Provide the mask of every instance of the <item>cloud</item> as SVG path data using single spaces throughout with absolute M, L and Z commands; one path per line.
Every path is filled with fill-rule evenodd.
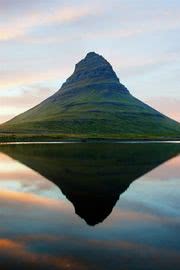
M 89 15 L 94 14 L 94 8 L 91 7 L 87 5 L 81 5 L 79 6 L 75 5 L 77 6 L 50 7 L 48 10 L 44 11 L 35 11 L 27 12 L 26 10 L 26 13 L 19 16 L 15 17 L 10 20 L 0 24 L 0 39 L 1 41 L 5 41 L 21 37 L 32 30 L 33 28 L 43 26 L 58 24 L 58 25 L 77 21 L 78 20 L 88 16 Z
M 21 113 L 31 108 L 39 103 L 57 91 L 59 89 L 53 89 L 52 87 L 42 86 L 39 84 L 35 85 L 34 85 L 27 87 L 21 87 L 25 90 L 21 90 L 20 94 L 12 95 L 7 95 L 9 96 L 4 95 L 0 97 L 0 108 L 1 106 L 0 122 L 4 122 Z
M 35 70 L 38 68 L 34 67 L 34 70 L 27 69 L 25 70 L 22 69 L 21 71 L 17 70 L 7 70 L 3 72 L 1 72 L 0 77 L 0 87 L 1 91 L 6 88 L 11 87 L 15 87 L 24 85 L 28 85 L 46 81 L 59 79 L 59 80 L 63 77 L 67 70 L 65 66 L 64 70 L 63 67 L 59 70 L 54 68 L 55 69 L 51 69 L 47 68 L 45 69 L 42 67 L 40 71 Z
M 115 55 L 113 55 L 112 60 L 113 64 L 116 68 L 116 69 L 120 71 L 120 74 L 124 74 L 122 75 L 127 78 L 130 77 L 140 75 L 141 79 L 144 74 L 152 73 L 152 72 L 156 74 L 158 69 L 162 69 L 164 67 L 168 67 L 170 64 L 173 65 L 177 63 L 179 56 L 179 52 L 161 52 L 156 58 L 152 57 L 152 55 L 136 55 L 132 56 L 124 55 L 118 57 Z
M 0 113 L 0 123 L 3 123 L 11 119 L 12 117 L 13 119 L 14 113 L 10 114 L 8 113 L 4 115 L 1 115 Z
M 38 86 L 34 86 L 27 88 L 25 88 L 23 92 L 18 95 L 18 94 L 14 96 L 2 96 L 0 100 L 0 105 L 1 109 L 3 106 L 6 107 L 11 108 L 9 107 L 25 108 L 29 105 L 34 103 L 34 105 L 38 103 L 41 98 L 42 100 L 50 95 L 50 94 L 55 93 L 55 90 L 50 88 L 41 86 L 42 85 L 36 85 Z
M 146 100 L 145 100 L 148 104 L 156 109 L 161 112 L 165 114 L 171 118 L 176 120 L 180 122 L 180 98 L 178 97 L 174 97 L 156 96 L 158 97 L 149 98 Z
M 83 270 L 87 269 L 87 265 L 83 262 L 71 256 L 55 256 L 44 253 L 40 253 L 29 250 L 25 243 L 23 243 L 19 241 L 6 238 L 1 238 L 0 241 L 0 256 L 5 260 L 6 264 L 5 266 L 11 265 L 11 267 L 16 267 L 17 261 L 21 266 L 24 265 L 26 269 L 39 269 L 40 265 L 43 269 L 62 269 Z
M 136 3 L 135 5 L 128 1 L 125 3 L 124 1 L 118 2 L 113 0 L 110 6 L 107 1 L 100 1 L 99 3 L 90 1 L 86 1 L 86 5 L 81 1 L 74 3 L 74 1 L 68 5 L 62 0 L 60 4 L 58 1 L 53 2 L 47 1 L 45 5 L 41 0 L 38 4 L 32 1 L 32 5 L 24 4 L 23 3 L 19 4 L 19 15 L 17 11 L 13 13 L 13 7 L 16 11 L 16 6 L 19 1 L 14 1 L 10 5 L 8 0 L 7 4 L 1 2 L 2 9 L 4 6 L 5 17 L 0 24 L 0 40 L 5 41 L 23 38 L 24 41 L 41 42 L 41 35 L 34 37 L 33 30 L 42 27 L 60 27 L 70 23 L 72 27 L 71 36 L 73 33 L 74 27 L 76 27 L 76 35 L 79 37 L 99 39 L 100 38 L 124 38 L 136 36 L 140 34 L 146 34 L 150 32 L 165 31 L 171 30 L 180 27 L 179 17 L 180 11 L 178 7 L 169 7 L 160 8 L 158 4 L 155 9 L 153 5 L 149 4 L 145 7 L 141 4 Z M 50 36 L 46 38 L 46 42 L 51 41 L 57 42 L 59 38 Z M 67 37 L 65 32 L 62 38 Z M 80 24 L 76 24 L 79 20 Z M 6 19 L 9 15 L 9 20 Z M 17 2 L 15 6 L 14 2 Z

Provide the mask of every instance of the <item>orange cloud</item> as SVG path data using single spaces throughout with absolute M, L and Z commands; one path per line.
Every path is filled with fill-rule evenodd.
M 30 193 L 12 191 L 3 189 L 4 190 L 0 190 L 0 198 L 1 204 L 4 202 L 12 203 L 12 208 L 15 202 L 15 204 L 19 204 L 23 207 L 21 208 L 35 207 L 40 207 L 44 209 L 49 209 L 54 212 L 61 210 L 62 211 L 67 211 L 70 209 L 69 206 L 70 205 L 68 202 L 61 200 L 51 199 L 46 197 L 46 198 L 39 195 L 37 195 Z
M 0 238 L 0 255 L 3 256 L 7 257 L 10 261 L 15 261 L 13 260 L 20 262 L 24 264 L 28 267 L 30 266 L 36 269 L 36 268 L 39 269 L 39 267 L 52 267 L 52 269 L 62 269 L 60 270 L 67 269 L 82 270 L 87 269 L 87 267 L 84 263 L 77 259 L 69 256 L 56 256 L 45 254 L 39 253 L 39 254 L 28 250 L 28 249 L 25 244 L 22 243 L 17 241 L 4 238 Z

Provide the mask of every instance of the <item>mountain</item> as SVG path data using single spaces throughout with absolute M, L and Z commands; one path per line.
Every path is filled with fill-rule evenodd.
M 87 144 L 77 143 L 75 144 L 38 144 L 34 145 L 30 144 L 22 145 L 0 145 L 0 151 L 19 161 L 37 172 L 57 185 L 65 196 L 73 205 L 76 213 L 90 225 L 95 225 L 101 222 L 109 216 L 117 201 L 121 198 L 121 194 L 125 192 L 133 181 L 147 173 L 161 164 L 180 153 L 180 144 L 168 143 L 159 143 L 121 144 L 109 143 L 101 144 L 95 143 Z
M 86 57 L 77 64 L 73 73 L 62 86 L 60 90 L 33 108 L 19 115 L 1 126 L 0 130 L 4 132 L 12 133 L 54 135 L 60 135 L 65 137 L 96 138 L 153 138 L 180 137 L 180 124 L 157 111 L 134 97 L 128 90 L 119 80 L 111 65 L 100 55 L 90 51 Z

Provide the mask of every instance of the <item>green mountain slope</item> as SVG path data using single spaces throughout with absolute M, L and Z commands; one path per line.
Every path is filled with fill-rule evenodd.
M 82 60 L 76 65 L 74 73 L 68 78 L 59 91 L 38 105 L 24 113 L 3 124 L 0 129 L 6 132 L 28 133 L 39 134 L 65 134 L 71 137 L 75 136 L 84 137 L 117 138 L 127 138 L 172 137 L 180 137 L 180 124 L 155 110 L 142 102 L 131 95 L 124 85 L 121 84 L 110 64 L 101 56 L 93 52 L 91 52 Z

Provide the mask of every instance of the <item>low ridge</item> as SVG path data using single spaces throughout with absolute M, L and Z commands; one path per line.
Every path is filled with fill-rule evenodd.
M 19 115 L 11 120 L 0 126 L 1 132 L 31 134 L 39 134 L 48 135 L 53 134 L 68 137 L 91 138 L 171 138 L 176 138 L 180 137 L 180 124 L 164 115 L 132 96 L 126 87 L 121 83 L 109 62 L 101 56 L 93 52 L 89 52 L 80 62 L 76 64 L 74 72 L 66 81 L 62 86 L 59 91 L 38 105 L 24 113 Z

